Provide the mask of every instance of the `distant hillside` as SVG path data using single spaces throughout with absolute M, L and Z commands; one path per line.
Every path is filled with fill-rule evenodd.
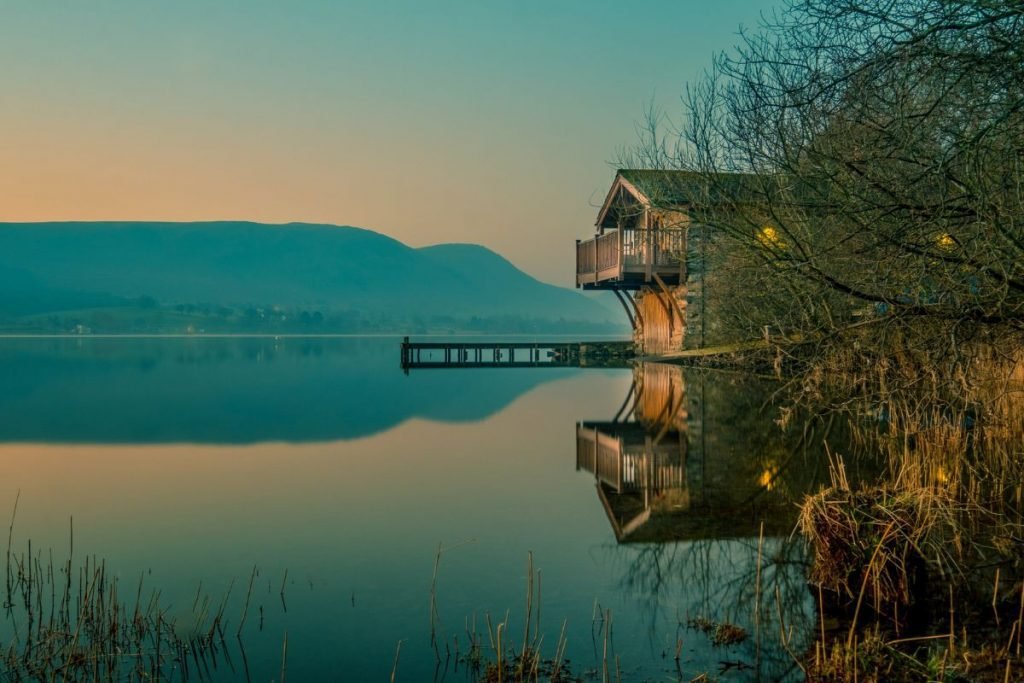
M 206 223 L 56 223 L 0 224 L 0 323 L 8 328 L 31 323 L 61 327 L 78 320 L 96 325 L 173 328 L 184 325 L 227 326 L 299 323 L 329 328 L 408 329 L 443 326 L 484 330 L 535 325 L 622 326 L 615 313 L 577 292 L 539 282 L 497 254 L 479 245 L 451 244 L 415 249 L 372 231 L 350 227 L 303 224 L 269 225 L 244 222 L 210 222 Z M 76 318 L 67 314 L 86 311 Z

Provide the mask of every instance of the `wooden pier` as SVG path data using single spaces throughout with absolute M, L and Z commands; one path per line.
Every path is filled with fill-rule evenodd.
M 410 369 L 501 368 L 547 367 L 627 366 L 634 355 L 632 342 L 567 342 L 553 341 L 517 342 L 412 342 L 405 336 L 401 345 L 401 367 L 407 374 Z

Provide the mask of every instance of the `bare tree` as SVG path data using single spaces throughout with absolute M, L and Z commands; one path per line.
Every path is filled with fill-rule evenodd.
M 697 223 L 706 226 L 710 301 L 722 327 L 736 338 L 768 336 L 780 350 L 813 368 L 847 369 L 870 364 L 906 383 L 918 382 L 924 369 L 944 382 L 962 382 L 980 348 L 990 356 L 1011 344 L 1016 350 L 1024 324 L 1024 3 L 1019 0 L 793 0 L 784 11 L 766 19 L 762 32 L 744 37 L 740 49 L 718 57 L 706 78 L 685 93 L 683 122 L 673 129 L 661 116 L 650 115 L 629 161 L 657 168 L 689 171 L 701 178 L 705 196 L 695 208 Z

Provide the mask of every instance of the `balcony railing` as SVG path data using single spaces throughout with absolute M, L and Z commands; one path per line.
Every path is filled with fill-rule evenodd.
M 631 275 L 641 276 L 645 279 L 655 272 L 664 277 L 684 277 L 683 265 L 685 261 L 686 233 L 681 229 L 622 229 L 612 231 L 585 241 L 577 242 L 576 268 L 577 285 L 595 284 L 607 281 L 622 280 Z
M 577 423 L 577 468 L 590 472 L 600 481 L 617 493 L 650 490 L 660 491 L 685 488 L 687 484 L 687 475 L 685 466 L 686 450 L 678 441 L 666 441 L 659 444 L 652 444 L 650 439 L 644 440 L 642 428 L 635 423 Z

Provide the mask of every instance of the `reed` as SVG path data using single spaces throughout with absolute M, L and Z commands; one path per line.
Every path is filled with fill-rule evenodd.
M 798 525 L 811 550 L 810 581 L 818 586 L 823 629 L 812 652 L 801 661 L 810 681 L 902 681 L 935 680 L 999 681 L 1010 671 L 1022 671 L 1020 653 L 1016 648 L 1024 611 L 1011 612 L 1011 599 L 999 586 L 1021 581 L 1019 509 L 1006 494 L 1005 477 L 1019 458 L 1019 445 L 942 421 L 919 426 L 914 439 L 904 439 L 898 451 L 889 452 L 893 466 L 884 482 L 854 490 L 847 482 L 841 460 L 835 459 L 831 487 L 804 499 Z M 845 615 L 845 638 L 829 639 L 824 630 L 825 593 L 832 596 L 827 605 Z M 930 626 L 912 628 L 911 635 L 900 636 L 914 615 L 929 614 Z M 944 437 L 937 439 L 921 436 L 926 432 Z
M 396 651 L 390 677 L 390 682 L 395 683 L 397 676 L 397 672 L 400 659 L 401 647 L 402 641 L 398 640 L 396 647 Z
M 159 591 L 154 590 L 148 599 L 143 599 L 144 575 L 134 582 L 123 599 L 121 582 L 104 560 L 85 555 L 76 567 L 69 553 L 74 551 L 72 523 L 68 560 L 56 560 L 52 551 L 45 554 L 28 542 L 23 554 L 10 549 L 5 567 L 11 591 L 3 612 L 13 635 L 5 648 L 0 651 L 0 674 L 9 681 L 97 681 L 213 679 L 219 664 L 231 666 L 230 678 L 242 677 L 243 672 L 234 672 L 221 624 L 231 587 L 207 630 L 211 600 L 200 585 L 194 598 L 189 597 L 190 613 L 180 621 L 171 620 L 161 605 Z M 287 668 L 287 633 L 282 650 L 282 682 Z M 240 638 L 238 643 L 248 676 L 244 652 Z M 13 540 L 13 520 L 8 536 Z
M 288 651 L 288 634 L 286 629 L 283 636 L 282 651 L 282 660 L 280 678 L 281 683 L 285 683 L 287 671 Z
M 522 641 L 517 649 L 514 636 L 510 638 L 511 610 L 495 622 L 490 613 L 484 613 L 484 634 L 478 633 L 476 615 L 465 617 L 465 637 L 469 647 L 463 651 L 457 636 L 453 639 L 455 655 L 455 668 L 464 667 L 470 681 L 481 683 L 564 683 L 580 680 L 570 672 L 569 663 L 565 656 L 567 647 L 567 622 L 563 620 L 552 654 L 548 656 L 543 655 L 545 637 L 541 630 L 541 571 L 534 566 L 533 554 L 528 552 L 523 611 Z M 430 590 L 430 627 L 431 647 L 438 653 L 440 648 L 438 605 L 436 588 L 439 578 L 439 559 L 443 553 L 457 546 L 447 548 L 439 546 L 435 558 Z M 617 670 L 618 662 L 611 669 L 611 611 L 602 611 L 602 619 L 608 627 L 604 634 L 606 653 L 604 660 L 606 672 Z M 439 656 L 439 668 L 447 671 L 447 658 L 442 662 Z M 397 673 L 398 660 L 396 652 L 393 676 Z M 446 643 L 446 651 L 452 652 Z M 484 647 L 485 637 L 488 647 Z
M 254 581 L 257 573 L 257 567 L 254 565 L 251 575 L 245 601 L 241 615 L 238 630 L 236 635 L 240 637 L 245 624 L 250 603 Z

